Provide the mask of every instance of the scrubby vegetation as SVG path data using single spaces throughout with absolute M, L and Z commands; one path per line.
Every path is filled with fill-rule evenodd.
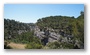
M 80 48 L 82 44 L 83 47 L 84 45 L 84 12 L 81 12 L 80 16 L 76 18 L 67 16 L 55 16 L 45 17 L 37 20 L 37 23 L 33 24 L 34 23 L 25 23 L 19 22 L 14 20 L 4 19 L 4 40 L 10 42 L 25 44 L 26 44 L 26 47 L 24 48 L 29 49 L 41 49 L 45 47 L 48 47 L 50 49 L 72 49 L 76 48 L 77 50 L 77 46 L 74 46 L 79 44 Z M 43 45 L 43 43 L 40 38 L 39 38 L 34 34 L 35 30 L 34 30 L 36 25 L 37 26 L 38 26 L 40 30 L 41 31 L 45 31 L 45 27 L 46 28 L 55 30 L 53 32 L 57 33 L 57 34 L 61 35 L 59 40 L 55 42 L 49 42 L 45 45 Z M 7 44 L 4 45 L 5 49 L 7 48 L 11 48 L 7 46 Z M 67 42 L 63 41 L 66 37 L 66 41 Z M 71 35 L 70 39 L 68 36 L 69 34 L 69 36 Z M 52 31 L 53 30 L 49 30 L 51 33 Z

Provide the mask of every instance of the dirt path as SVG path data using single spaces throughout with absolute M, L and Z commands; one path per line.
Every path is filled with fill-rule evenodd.
M 8 46 L 12 47 L 14 49 L 25 49 L 26 44 L 19 44 L 11 42 L 11 43 L 8 44 Z

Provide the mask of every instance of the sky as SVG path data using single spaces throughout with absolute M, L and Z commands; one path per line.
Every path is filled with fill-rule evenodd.
M 84 4 L 4 4 L 4 18 L 8 19 L 12 19 L 18 21 L 26 23 L 33 23 L 37 22 L 38 19 L 49 16 L 56 16 L 54 15 L 60 16 L 58 15 L 65 16 L 71 16 L 69 17 L 74 16 L 75 18 L 79 16 L 81 11 L 84 11 Z

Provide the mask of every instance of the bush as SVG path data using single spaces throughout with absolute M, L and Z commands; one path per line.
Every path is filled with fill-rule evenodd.
M 60 48 L 60 43 L 58 42 L 49 42 L 47 46 L 51 49 L 60 49 L 61 47 Z
M 50 44 L 49 42 L 47 46 L 51 49 L 63 49 L 61 48 L 66 49 L 73 49 L 74 47 L 74 45 L 70 43 L 66 43 L 62 42 L 64 43 L 56 42 L 51 42 Z
M 42 47 L 42 45 L 34 42 L 28 44 L 27 45 L 25 48 L 28 49 L 41 49 Z

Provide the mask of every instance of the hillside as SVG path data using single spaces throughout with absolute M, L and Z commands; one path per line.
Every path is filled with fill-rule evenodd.
M 84 12 L 81 12 L 80 16 L 76 18 L 67 16 L 51 16 L 38 19 L 36 23 L 35 24 L 33 23 L 24 23 L 13 20 L 7 19 L 4 18 L 4 41 L 11 43 L 12 43 L 12 42 L 16 44 L 9 44 L 11 45 L 9 46 L 14 45 L 14 46 L 17 45 L 18 47 L 18 44 L 26 44 L 25 48 L 28 49 L 83 49 L 84 47 Z M 5 48 L 8 47 L 8 44 L 4 43 L 5 46 L 4 48 L 7 49 L 9 48 Z
M 61 48 L 70 48 L 70 46 L 72 46 L 72 48 L 76 48 L 74 47 L 77 46 L 80 48 L 84 48 L 84 12 L 81 12 L 79 17 L 75 18 L 74 17 L 62 16 L 55 16 L 45 17 L 38 20 L 37 23 L 36 23 L 40 30 L 40 31 L 44 31 L 45 32 L 47 30 L 49 30 L 49 38 L 48 38 L 51 43 L 53 40 L 58 40 L 58 41 L 61 45 L 62 47 Z M 66 46 L 69 45 L 70 45 L 69 47 Z M 67 44 L 64 44 L 65 43 Z M 51 46 L 52 48 L 52 45 Z M 66 47 L 63 47 L 64 46 Z

